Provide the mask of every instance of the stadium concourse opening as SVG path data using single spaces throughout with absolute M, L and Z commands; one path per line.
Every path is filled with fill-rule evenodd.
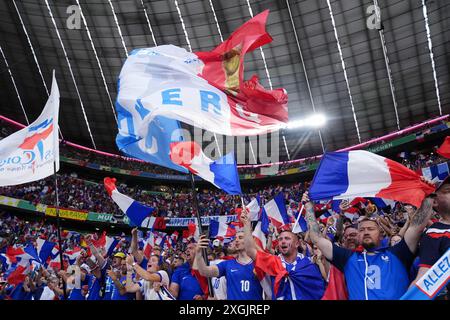
M 450 168 L 450 99 L 448 33 L 450 4 L 444 1 L 314 1 L 193 0 L 17 1 L 0 1 L 0 89 L 3 95 L 0 104 L 0 300 L 94 300 L 98 301 L 179 300 L 174 308 L 164 308 L 169 314 L 210 318 L 219 315 L 279 317 L 280 300 L 448 300 L 450 296 Z

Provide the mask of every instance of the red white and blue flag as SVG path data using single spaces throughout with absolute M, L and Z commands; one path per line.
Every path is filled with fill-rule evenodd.
M 39 238 L 36 240 L 37 246 L 37 252 L 41 263 L 44 264 L 46 263 L 47 259 L 51 256 L 53 248 L 55 247 L 56 243 L 47 241 Z
M 105 252 L 106 256 L 110 256 L 116 248 L 120 241 L 120 240 L 114 237 L 110 237 L 106 235 L 106 232 L 103 232 L 101 237 L 97 240 L 93 240 L 93 245 L 98 249 L 102 248 Z
M 236 234 L 236 230 L 234 225 L 225 223 L 220 221 L 212 220 L 211 218 L 209 226 L 209 238 L 221 238 L 219 239 L 231 238 L 235 236 Z
M 278 193 L 276 197 L 265 204 L 262 211 L 266 213 L 272 224 L 278 229 L 285 225 L 290 225 L 291 221 L 287 213 L 284 197 L 282 193 Z
M 116 187 L 116 179 L 107 177 L 104 180 L 104 185 L 108 194 L 110 195 L 113 200 L 119 207 L 128 217 L 132 225 L 152 229 L 166 229 L 165 219 L 161 217 L 153 217 L 152 214 L 155 209 L 151 207 L 146 206 L 135 200 L 119 192 Z
M 419 175 L 413 171 L 396 162 L 367 151 L 359 151 L 337 152 L 324 153 L 311 185 L 309 193 L 311 200 L 332 199 L 345 199 L 357 197 L 376 197 L 400 201 L 420 207 L 421 203 L 424 198 L 435 190 L 435 188 L 422 181 Z
M 192 173 L 197 175 L 211 183 L 229 194 L 237 195 L 242 193 L 235 159 L 233 153 L 230 153 L 216 160 L 213 160 L 207 157 L 203 152 L 200 146 L 195 142 L 190 141 L 188 142 L 177 142 L 171 143 L 170 150 L 170 157 L 173 162 L 188 169 Z
M 150 123 L 159 116 L 177 120 L 215 133 L 227 135 L 255 135 L 277 130 L 288 121 L 287 104 L 287 92 L 283 89 L 267 90 L 260 85 L 257 77 L 253 76 L 250 80 L 244 81 L 244 55 L 272 41 L 272 39 L 264 28 L 270 11 L 266 10 L 253 18 L 240 27 L 225 41 L 210 52 L 188 52 L 183 48 L 170 45 L 164 45 L 151 48 L 136 49 L 131 52 L 124 65 L 119 76 L 118 105 L 132 116 L 125 120 L 133 123 L 134 133 L 141 137 L 146 137 Z M 130 128 L 130 123 L 122 125 Z

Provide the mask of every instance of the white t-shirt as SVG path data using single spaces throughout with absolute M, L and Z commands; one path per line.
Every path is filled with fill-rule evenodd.
M 157 272 L 160 276 L 162 281 L 158 282 L 153 282 L 142 279 L 140 282 L 141 286 L 141 291 L 144 296 L 145 300 L 160 300 L 160 298 L 157 293 L 153 288 L 153 284 L 157 283 L 161 283 L 161 286 L 164 286 L 167 290 L 169 286 L 169 277 L 166 271 L 162 270 L 161 270 Z
M 227 282 L 225 277 L 219 277 L 221 278 L 213 277 L 211 279 L 212 285 L 214 289 L 214 294 L 218 301 L 219 300 L 226 300 L 227 298 Z M 226 260 L 216 259 L 218 260 L 210 261 L 210 265 L 216 265 Z

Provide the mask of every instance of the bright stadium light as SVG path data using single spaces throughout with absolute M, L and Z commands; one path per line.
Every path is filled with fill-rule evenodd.
M 309 127 L 318 128 L 323 126 L 326 122 L 326 118 L 324 115 L 320 114 L 314 114 L 304 119 L 300 119 L 291 121 L 287 124 L 285 128 L 290 129 L 295 129 L 303 127 Z

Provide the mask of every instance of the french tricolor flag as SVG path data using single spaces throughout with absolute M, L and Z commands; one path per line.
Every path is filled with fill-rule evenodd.
M 258 194 L 257 198 L 253 198 L 252 201 L 245 207 L 247 208 L 249 212 L 249 216 L 251 221 L 258 221 L 261 210 L 259 196 Z
M 150 232 L 150 234 L 148 238 L 146 240 L 144 245 L 143 252 L 144 256 L 148 259 L 150 259 L 150 256 L 154 246 L 155 246 L 155 240 L 153 232 Z
M 105 251 L 107 256 L 111 255 L 118 244 L 120 240 L 113 237 L 106 236 L 106 232 L 103 232 L 102 236 L 97 240 L 93 240 L 93 245 L 97 248 L 104 248 Z
M 267 239 L 267 235 L 269 232 L 269 226 L 270 222 L 264 209 L 261 213 L 261 216 L 259 221 L 258 221 L 252 234 L 256 243 L 262 250 L 266 250 Z
M 161 217 L 152 217 L 151 215 L 155 209 L 151 207 L 146 206 L 123 194 L 118 191 L 115 184 L 117 179 L 107 177 L 103 179 L 106 190 L 111 197 L 114 201 L 119 207 L 128 217 L 132 225 L 152 229 L 166 229 L 165 219 Z
M 419 175 L 413 171 L 396 162 L 367 151 L 357 150 L 359 151 L 337 152 L 333 152 L 325 153 L 314 176 L 309 192 L 310 200 L 331 199 L 342 199 L 358 197 L 376 197 L 400 201 L 420 207 L 421 203 L 424 198 L 435 190 L 435 188 L 422 181 Z
M 52 251 L 56 244 L 54 242 L 50 242 L 39 238 L 36 240 L 37 246 L 37 252 L 41 263 L 45 264 L 49 256 L 51 255 Z
M 66 250 L 64 254 L 68 259 L 69 260 L 69 264 L 72 265 L 75 263 L 77 258 L 81 255 L 82 250 L 83 249 L 79 247 L 75 247 L 71 250 Z
M 222 238 L 222 239 L 234 237 L 236 234 L 236 230 L 234 226 L 230 224 L 231 225 L 218 221 L 210 219 L 209 232 L 209 238 Z
M 216 160 L 213 160 L 207 157 L 203 152 L 201 148 L 196 142 L 190 141 L 185 141 L 183 142 L 173 142 L 170 146 L 170 157 L 173 162 L 188 169 L 191 173 L 195 174 L 208 181 L 220 189 L 230 194 L 235 195 L 242 194 L 236 163 L 233 153 L 230 153 Z
M 285 200 L 283 194 L 279 193 L 275 198 L 265 204 L 263 208 L 263 212 L 265 212 L 273 225 L 278 229 L 284 225 L 292 223 L 291 222 L 286 210 Z

